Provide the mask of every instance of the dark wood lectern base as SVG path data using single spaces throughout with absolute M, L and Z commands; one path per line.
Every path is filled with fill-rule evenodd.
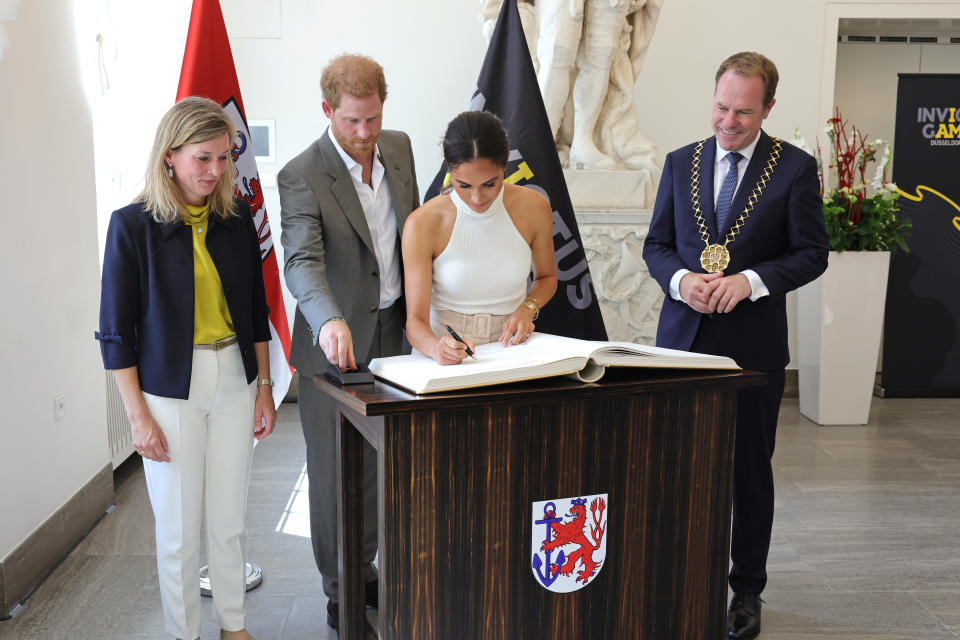
M 616 639 L 713 640 L 724 637 L 736 392 L 738 387 L 763 383 L 761 373 L 617 371 L 596 385 L 561 379 L 418 397 L 382 383 L 343 387 L 317 376 L 314 383 L 337 399 L 340 407 L 340 545 L 341 639 L 363 638 L 362 436 L 377 449 L 379 475 L 380 637 L 388 639 Z M 531 572 L 532 503 L 539 500 L 607 493 L 606 556 L 598 573 L 580 590 L 566 594 L 548 592 Z

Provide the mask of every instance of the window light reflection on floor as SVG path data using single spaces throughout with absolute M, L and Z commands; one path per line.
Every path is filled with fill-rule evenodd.
M 304 465 L 277 525 L 276 532 L 310 538 L 308 490 L 309 484 L 307 474 L 306 465 Z

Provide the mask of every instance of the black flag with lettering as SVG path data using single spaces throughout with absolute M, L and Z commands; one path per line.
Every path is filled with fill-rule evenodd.
M 469 108 L 490 111 L 501 118 L 507 131 L 511 149 L 506 175 L 507 182 L 531 188 L 546 196 L 553 210 L 555 256 L 558 274 L 558 291 L 543 309 L 536 323 L 537 331 L 581 339 L 606 340 L 607 336 L 566 184 L 520 20 L 516 0 L 504 0 Z M 427 191 L 427 199 L 436 196 L 449 178 L 444 166 Z

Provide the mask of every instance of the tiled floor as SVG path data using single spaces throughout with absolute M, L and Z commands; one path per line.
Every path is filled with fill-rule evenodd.
M 839 639 L 932 640 L 960 639 L 960 400 L 874 400 L 870 426 L 862 427 L 817 427 L 798 414 L 796 399 L 784 401 L 775 460 L 777 509 L 761 640 Z M 117 472 L 117 509 L 103 520 L 29 600 L 22 616 L 0 624 L 0 640 L 70 640 L 163 638 L 152 538 L 153 523 L 140 466 L 132 463 Z M 296 494 L 305 458 L 295 405 L 283 405 L 277 432 L 256 448 L 248 508 L 249 557 L 264 569 L 264 585 L 248 594 L 249 629 L 260 640 L 320 640 L 335 637 L 325 625 L 325 601 L 303 526 L 303 504 Z M 216 638 L 217 630 L 210 599 L 204 599 L 204 640 Z

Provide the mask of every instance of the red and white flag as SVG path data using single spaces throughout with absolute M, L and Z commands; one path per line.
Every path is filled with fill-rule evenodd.
M 218 0 L 194 0 L 177 94 L 177 101 L 190 96 L 204 96 L 220 104 L 233 120 L 238 130 L 238 138 L 234 141 L 233 156 L 237 174 L 235 183 L 236 195 L 249 203 L 259 235 L 267 302 L 270 308 L 269 320 L 272 338 L 269 344 L 271 374 L 274 379 L 273 395 L 277 407 L 286 394 L 291 380 L 292 370 L 288 363 L 291 339 L 282 293 L 277 260 L 265 206 L 264 199 L 230 46 L 220 6 Z

